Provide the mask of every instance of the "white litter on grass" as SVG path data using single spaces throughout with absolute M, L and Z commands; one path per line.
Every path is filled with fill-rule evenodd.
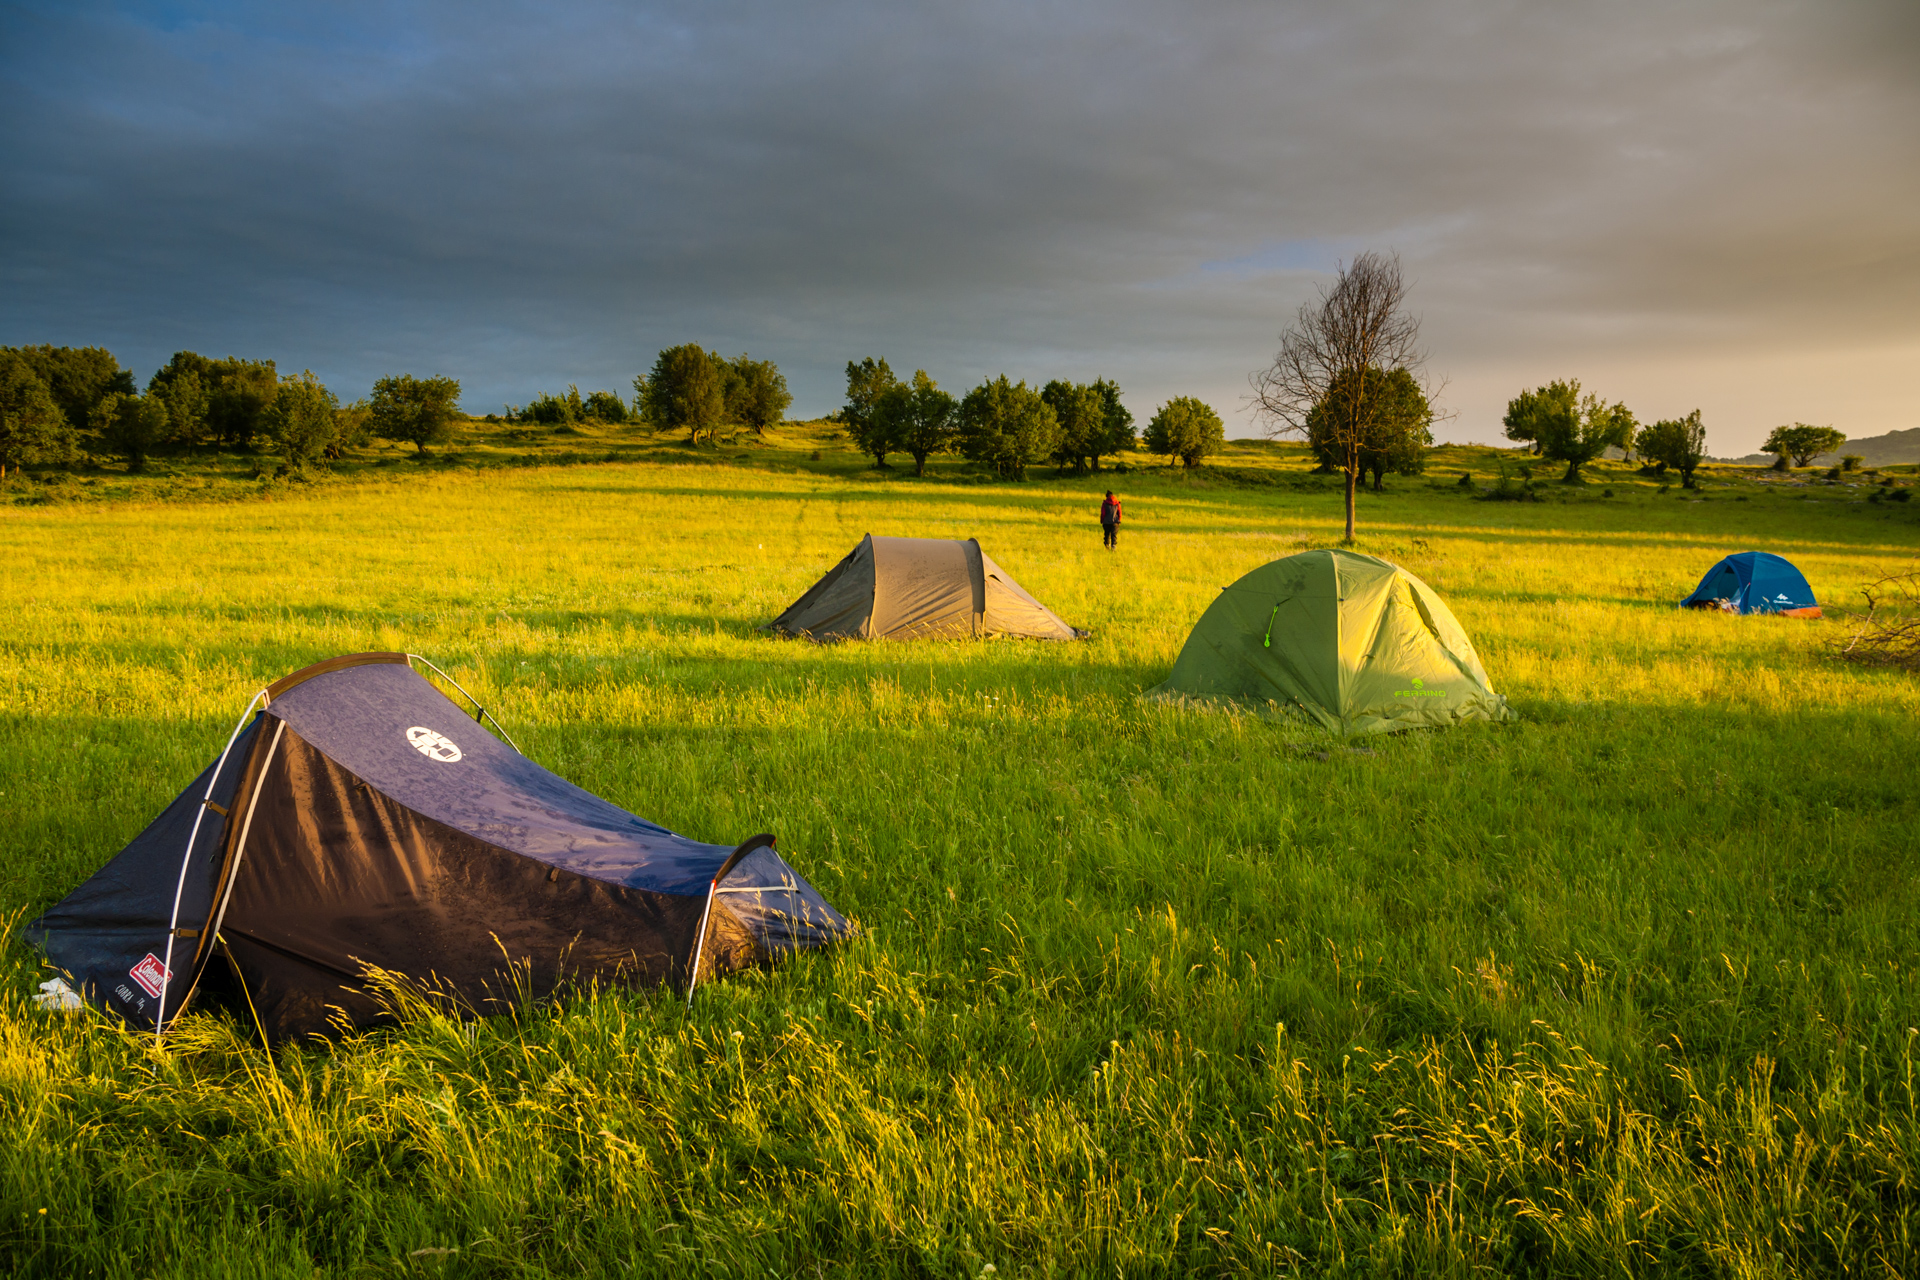
M 62 978 L 56 978 L 40 984 L 41 992 L 33 997 L 35 1005 L 47 1011 L 72 1012 L 84 1009 L 84 1000 Z

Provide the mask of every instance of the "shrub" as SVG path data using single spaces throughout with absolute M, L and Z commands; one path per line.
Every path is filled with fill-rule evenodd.
M 1842 456 L 1840 464 L 1841 469 L 1849 472 L 1859 470 L 1864 460 L 1863 456 L 1855 454 Z

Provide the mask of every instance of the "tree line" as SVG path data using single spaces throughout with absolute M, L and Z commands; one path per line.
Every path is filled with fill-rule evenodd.
M 1580 467 L 1614 446 L 1630 461 L 1637 453 L 1646 472 L 1663 475 L 1669 468 L 1680 475 L 1683 487 L 1696 488 L 1695 473 L 1706 458 L 1706 438 L 1700 409 L 1681 418 L 1660 420 L 1642 427 L 1624 403 L 1607 404 L 1602 397 L 1582 392 L 1579 380 L 1556 380 L 1541 387 L 1524 391 L 1510 402 L 1503 421 L 1507 438 L 1532 446 L 1536 455 L 1567 463 L 1566 481 L 1577 481 Z M 1796 423 L 1775 428 L 1762 446 L 1762 452 L 1777 454 L 1776 469 L 1809 465 L 1815 456 L 1839 450 L 1847 437 L 1835 428 Z
M 134 377 L 105 349 L 43 346 L 0 347 L 0 478 L 23 465 L 71 466 L 89 451 L 123 459 L 131 470 L 141 470 L 155 455 L 268 446 L 295 471 L 378 437 L 416 445 L 418 452 L 449 439 L 458 416 L 459 382 L 453 378 L 395 375 L 376 380 L 368 397 L 345 404 L 309 370 L 282 376 L 272 360 L 214 359 L 189 351 L 178 352 L 138 390 Z
M 555 427 L 576 423 L 622 424 L 631 422 L 658 430 L 687 431 L 690 444 L 713 438 L 727 425 L 747 427 L 760 434 L 781 421 L 792 400 L 784 376 L 773 361 L 756 360 L 746 353 L 730 359 L 691 343 L 663 349 L 648 372 L 635 376 L 631 404 L 610 391 L 595 391 L 583 396 L 574 385 L 563 395 L 543 393 L 524 406 L 507 405 L 507 419 Z
M 912 456 L 916 475 L 923 475 L 928 457 L 949 452 L 990 467 L 1002 478 L 1024 480 L 1029 467 L 1049 462 L 1062 469 L 1100 471 L 1101 460 L 1143 445 L 1151 452 L 1180 459 L 1191 468 L 1224 443 L 1224 424 L 1216 412 L 1195 397 L 1176 397 L 1162 406 L 1140 434 L 1115 382 L 1102 378 L 1083 384 L 1055 378 L 1038 389 L 1000 374 L 957 397 L 940 389 L 923 369 L 905 381 L 897 377 L 883 357 L 848 362 L 846 403 L 830 417 L 841 424 L 857 447 L 874 458 L 875 468 L 887 468 L 890 454 Z

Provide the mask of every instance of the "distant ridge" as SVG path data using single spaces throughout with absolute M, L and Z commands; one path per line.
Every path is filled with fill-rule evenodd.
M 1822 455 L 1815 459 L 1815 465 L 1836 465 L 1843 454 L 1856 454 L 1862 457 L 1864 466 L 1879 466 L 1920 462 L 1920 427 L 1890 432 L 1879 436 L 1848 441 L 1838 453 Z M 1767 453 L 1753 453 L 1739 458 L 1715 460 L 1747 464 L 1772 464 L 1775 455 Z

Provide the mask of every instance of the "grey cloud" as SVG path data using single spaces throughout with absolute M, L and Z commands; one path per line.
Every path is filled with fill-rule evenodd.
M 1697 382 L 1720 448 L 1744 447 L 1778 405 L 1828 404 L 1856 436 L 1905 425 L 1905 384 L 1804 385 L 1764 403 L 1740 388 L 1741 361 L 1920 348 L 1911 299 L 1920 295 L 1920 46 L 1911 7 L 1623 3 L 1566 9 L 1460 0 L 1432 5 L 468 5 L 302 9 L 266 20 L 241 7 L 196 9 L 161 23 L 142 10 L 9 10 L 1 20 L 6 172 L 27 178 L 0 191 L 0 341 L 106 341 L 144 373 L 177 347 L 268 355 L 357 391 L 396 368 L 455 373 L 477 409 L 570 382 L 621 389 L 660 346 L 689 339 L 779 359 L 808 411 L 832 407 L 846 359 L 874 352 L 959 386 L 985 374 L 1117 376 L 1141 414 L 1167 395 L 1196 392 L 1231 411 L 1292 311 L 1337 259 L 1365 247 L 1397 248 L 1415 279 L 1436 370 L 1452 373 L 1460 433 L 1486 438 L 1515 382 L 1575 373 L 1632 395 L 1686 398 L 1674 355 L 1692 351 L 1717 371 Z

